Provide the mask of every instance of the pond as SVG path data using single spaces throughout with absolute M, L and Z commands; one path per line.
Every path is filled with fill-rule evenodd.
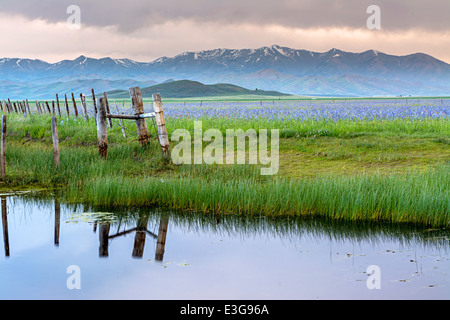
M 11 194 L 1 196 L 3 253 L 0 257 L 0 299 L 129 299 L 174 300 L 180 299 L 227 300 L 374 299 L 450 299 L 449 230 L 435 230 L 420 228 L 367 224 L 350 224 L 293 218 L 246 217 L 235 215 L 212 215 L 145 208 L 108 210 L 90 207 L 82 204 L 64 204 L 55 199 L 30 195 Z

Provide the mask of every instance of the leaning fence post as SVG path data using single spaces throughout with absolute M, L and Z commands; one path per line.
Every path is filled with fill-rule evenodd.
M 59 117 L 61 117 L 61 113 L 60 109 L 59 98 L 58 94 L 56 94 L 56 101 L 58 112 Z
M 95 113 L 95 119 L 97 116 L 97 112 L 96 99 L 94 89 L 91 89 L 92 95 L 93 104 Z
M 46 102 L 45 100 L 45 104 L 47 108 L 48 113 L 51 114 L 51 110 L 49 105 L 47 100 Z
M 89 120 L 87 112 L 87 110 L 85 96 L 83 93 L 80 93 L 80 97 L 83 108 L 84 113 L 86 121 L 88 122 Z
M 97 125 L 97 133 L 98 141 L 99 155 L 101 159 L 107 159 L 108 155 L 108 141 L 107 136 L 106 113 L 106 99 L 104 98 L 99 98 L 98 102 Z
M 67 98 L 67 94 L 65 94 L 65 104 L 67 115 L 68 118 L 70 113 L 69 111 L 69 107 Z
M 78 113 L 76 104 L 75 100 L 74 95 L 75 94 L 71 93 L 73 104 L 75 115 L 77 117 L 78 117 Z
M 131 95 L 132 105 L 134 110 L 134 114 L 137 116 L 144 113 L 143 102 L 140 87 L 134 87 L 129 89 L 130 97 Z M 136 120 L 137 131 L 138 135 L 138 140 L 141 145 L 145 145 L 149 143 L 149 134 L 145 118 L 140 118 Z
M 163 107 L 160 94 L 153 94 L 153 109 L 154 109 L 157 126 L 158 131 L 158 135 L 162 151 L 165 157 L 168 158 L 170 155 L 170 147 L 167 130 L 164 116 Z
M 54 159 L 55 166 L 58 168 L 60 165 L 60 158 L 59 145 L 58 134 L 57 130 L 56 117 L 54 116 L 52 116 L 52 139 L 53 143 Z
M 1 170 L 1 174 L 2 178 L 5 178 L 6 174 L 6 115 L 3 115 L 2 118 L 2 123 L 1 142 L 0 161 Z
M 30 109 L 28 100 L 26 98 L 26 105 L 28 112 L 28 114 L 32 115 L 31 114 L 31 110 Z

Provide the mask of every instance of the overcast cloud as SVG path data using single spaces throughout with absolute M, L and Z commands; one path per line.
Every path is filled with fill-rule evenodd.
M 383 16 L 383 27 L 392 31 L 397 30 L 419 29 L 436 31 L 441 30 L 450 30 L 450 1 L 446 0 L 278 0 L 274 1 L 254 0 L 228 0 L 224 1 L 210 0 L 154 0 L 150 1 L 138 0 L 115 1 L 87 0 L 0 0 L 0 10 L 8 13 L 19 14 L 32 19 L 38 18 L 51 22 L 59 22 L 67 20 L 66 9 L 71 4 L 78 5 L 82 10 L 84 24 L 96 26 L 118 26 L 119 30 L 127 32 L 147 26 L 152 23 L 159 24 L 169 20 L 182 20 L 186 19 L 198 22 L 213 22 L 226 24 L 237 24 L 246 23 L 263 25 L 274 24 L 297 28 L 336 27 L 365 28 L 367 17 L 366 10 L 368 6 L 376 4 L 381 8 Z
M 15 56 L 56 60 L 78 55 L 129 57 L 143 61 L 149 61 L 164 55 L 172 56 L 185 51 L 211 49 L 221 47 L 235 48 L 256 47 L 275 44 L 301 49 L 325 51 L 333 47 L 349 51 L 360 51 L 375 49 L 394 54 L 424 52 L 450 62 L 450 1 L 446 0 L 280 0 L 276 1 L 254 0 L 228 0 L 224 1 L 208 0 L 155 0 L 151 1 L 137 0 L 115 1 L 91 0 L 0 0 L 0 32 L 3 44 L 0 56 Z M 65 23 L 68 17 L 66 10 L 69 5 L 78 5 L 81 10 L 81 30 L 68 31 Z M 368 5 L 378 5 L 381 10 L 381 30 L 368 30 L 366 26 Z M 37 47 L 28 44 L 37 42 L 38 38 L 41 44 Z

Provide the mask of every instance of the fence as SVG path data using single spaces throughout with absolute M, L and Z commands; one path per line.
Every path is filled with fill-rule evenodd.
M 121 114 L 116 104 L 117 114 L 111 113 L 110 106 L 105 92 L 102 97 L 96 98 L 94 90 L 92 89 L 93 114 L 96 120 L 98 145 L 99 155 L 101 159 L 107 159 L 108 155 L 108 144 L 107 127 L 113 128 L 112 119 L 119 119 L 119 123 L 124 137 L 126 136 L 122 120 L 134 120 L 136 124 L 137 130 L 138 140 L 141 146 L 145 146 L 150 142 L 150 137 L 146 121 L 147 118 L 151 118 L 155 124 L 158 134 L 158 138 L 164 158 L 168 159 L 170 155 L 170 147 L 164 115 L 163 106 L 161 99 L 160 94 L 153 94 L 153 108 L 154 112 L 144 113 L 144 106 L 140 88 L 134 87 L 129 89 L 133 114 Z M 52 134 L 54 161 L 56 167 L 60 167 L 60 156 L 58 134 L 56 116 L 62 117 L 60 101 L 57 93 L 56 100 L 49 102 L 35 101 L 35 109 L 38 114 L 52 114 Z M 24 116 L 32 114 L 28 100 L 11 102 L 9 98 L 0 102 L 0 108 L 2 112 L 15 113 L 23 113 Z M 2 115 L 0 149 L 0 172 L 3 179 L 6 174 L 6 145 L 7 115 Z M 89 122 L 89 114 L 85 95 L 81 92 L 80 99 L 85 120 Z M 78 110 L 74 94 L 72 92 L 71 97 L 73 110 L 75 118 L 79 116 Z M 67 95 L 66 93 L 64 96 L 64 105 L 68 118 L 71 113 Z

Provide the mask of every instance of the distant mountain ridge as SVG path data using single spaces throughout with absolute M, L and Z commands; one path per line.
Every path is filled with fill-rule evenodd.
M 37 93 L 31 88 L 39 86 L 47 86 L 49 90 L 40 90 L 40 95 L 54 96 L 54 82 L 67 83 L 67 92 L 72 91 L 73 80 L 91 80 L 93 88 L 102 91 L 127 89 L 126 82 L 133 81 L 137 82 L 146 81 L 160 83 L 168 79 L 180 80 L 187 79 L 207 84 L 228 83 L 250 89 L 271 90 L 302 95 L 370 96 L 379 95 L 450 95 L 450 65 L 431 56 L 421 53 L 399 56 L 391 55 L 374 50 L 355 53 L 334 49 L 322 53 L 273 45 L 254 49 L 216 49 L 182 53 L 173 57 L 162 57 L 150 62 L 139 62 L 128 59 L 113 59 L 108 57 L 99 59 L 90 58 L 83 55 L 73 60 L 65 60 L 55 63 L 50 63 L 36 59 L 0 58 L 0 98 L 16 95 L 29 96 Z M 112 89 L 93 80 L 117 81 Z

